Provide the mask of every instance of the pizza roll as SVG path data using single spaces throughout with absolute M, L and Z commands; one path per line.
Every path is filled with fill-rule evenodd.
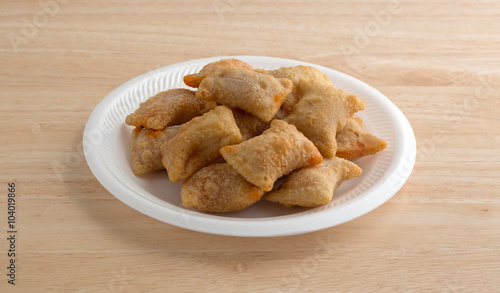
M 199 99 L 209 101 L 214 101 L 232 108 L 238 108 L 250 113 L 268 123 L 273 118 L 283 102 L 292 90 L 293 85 L 291 81 L 287 79 L 277 79 L 270 75 L 258 73 L 250 67 L 227 65 L 227 61 L 223 60 L 208 65 L 202 69 L 196 78 L 186 78 L 189 84 L 197 84 L 197 80 L 201 78 L 196 95 Z
M 308 166 L 312 166 L 320 163 L 322 159 L 321 154 L 311 141 L 310 141 L 292 125 L 282 120 L 273 120 L 269 129 L 264 131 L 262 135 L 257 136 L 239 144 L 227 146 L 221 149 L 220 152 L 229 165 L 230 165 L 249 182 L 267 191 L 271 190 L 275 181 L 282 176 L 287 174 L 296 169 Z
M 350 160 L 354 160 L 368 155 L 372 155 L 386 148 L 387 144 L 386 141 L 368 132 L 361 127 L 362 119 L 352 117 L 348 119 L 345 127 L 338 133 L 336 138 L 337 144 L 337 151 L 336 156 Z
M 165 169 L 162 162 L 161 145 L 171 139 L 177 134 L 179 127 L 166 128 L 162 130 L 156 130 L 136 128 L 133 130 L 131 140 L 131 149 L 132 167 L 134 174 L 139 175 L 151 172 L 158 170 Z
M 284 67 L 274 70 L 268 70 L 256 69 L 257 72 L 262 73 L 269 74 L 277 78 L 284 78 L 289 79 L 293 82 L 293 87 L 292 91 L 282 104 L 276 115 L 276 118 L 283 119 L 291 113 L 295 104 L 300 100 L 303 95 L 301 88 L 302 83 L 313 82 L 331 84 L 329 78 L 319 70 L 310 66 L 299 65 L 294 67 Z
M 322 163 L 315 166 L 298 170 L 291 173 L 278 188 L 270 192 L 266 195 L 266 199 L 273 202 L 277 202 L 287 207 L 295 206 L 308 207 L 316 207 L 331 202 L 335 191 L 344 180 L 349 180 L 360 175 L 363 171 L 357 165 L 345 159 L 335 157 L 330 159 L 327 158 L 323 159 Z
M 168 126 L 179 125 L 184 123 L 190 120 L 194 117 L 199 116 L 207 112 L 216 107 L 216 103 L 209 101 L 203 101 L 196 98 L 195 92 L 185 89 L 172 89 L 167 91 L 161 92 L 142 103 L 136 111 L 126 117 L 126 124 L 138 127 L 160 130 Z
M 172 182 L 178 182 L 189 177 L 201 168 L 217 159 L 220 155 L 219 150 L 224 146 L 241 142 L 241 135 L 233 117 L 232 111 L 228 108 L 224 106 L 217 106 L 216 108 L 206 113 L 199 117 L 194 118 L 180 127 L 179 132 L 170 140 L 161 146 L 163 164 L 167 170 L 169 178 Z
M 336 136 L 337 132 L 344 128 L 348 118 L 356 112 L 365 109 L 365 102 L 356 96 L 336 88 L 332 85 L 324 83 L 306 83 L 301 86 L 304 95 L 299 102 L 295 105 L 291 114 L 283 120 L 292 124 L 316 145 L 323 156 L 329 158 L 334 157 L 337 149 L 336 140 Z
M 264 193 L 262 189 L 248 182 L 231 167 L 227 164 L 214 164 L 206 166 L 195 173 L 189 178 L 182 183 L 181 192 L 182 204 L 187 207 L 192 207 L 203 212 L 234 212 L 248 207 L 258 201 Z
M 263 131 L 269 128 L 269 123 L 265 122 L 258 118 L 241 110 L 237 109 L 232 109 L 234 118 L 237 125 L 240 130 L 242 137 L 242 141 L 247 140 L 255 136 L 262 134 Z
M 184 83 L 188 86 L 196 88 L 198 87 L 203 79 L 210 75 L 213 76 L 220 76 L 229 68 L 242 68 L 250 70 L 254 70 L 254 68 L 248 64 L 242 61 L 237 59 L 232 58 L 230 59 L 223 59 L 216 62 L 213 62 L 205 66 L 197 73 L 184 76 Z

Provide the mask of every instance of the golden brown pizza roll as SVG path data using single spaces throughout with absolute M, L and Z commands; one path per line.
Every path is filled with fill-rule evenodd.
M 301 86 L 304 95 L 299 102 L 295 105 L 291 114 L 283 120 L 292 124 L 316 145 L 323 156 L 329 158 L 334 157 L 337 149 L 336 140 L 336 136 L 337 132 L 344 128 L 348 118 L 356 112 L 365 109 L 365 102 L 358 97 L 349 93 L 336 88 L 334 86 L 324 83 L 306 83 Z
M 329 159 L 327 158 L 323 159 L 322 163 L 315 166 L 298 170 L 291 173 L 284 181 L 279 188 L 270 192 L 266 195 L 266 199 L 273 202 L 277 202 L 287 207 L 295 206 L 310 207 L 316 207 L 331 202 L 335 191 L 344 180 L 349 180 L 360 175 L 363 171 L 356 164 L 341 158 L 333 158 Z
M 296 169 L 308 166 L 313 166 L 320 163 L 322 159 L 321 154 L 311 141 L 310 141 L 292 125 L 282 120 L 272 120 L 271 127 L 262 134 L 239 144 L 227 146 L 221 149 L 220 152 L 229 165 L 230 165 L 249 182 L 267 191 L 271 190 L 275 181 L 282 176 L 287 174 Z
M 219 150 L 224 146 L 241 142 L 241 134 L 236 124 L 231 110 L 224 106 L 217 106 L 216 108 L 200 116 L 193 119 L 180 127 L 179 132 L 170 140 L 161 146 L 163 163 L 167 170 L 169 178 L 173 182 L 178 182 L 189 177 L 201 168 L 217 159 L 220 155 Z
M 360 118 L 350 117 L 347 122 L 344 128 L 338 133 L 336 138 L 337 142 L 337 151 L 336 156 L 350 160 L 354 160 L 368 155 L 372 155 L 386 148 L 387 144 L 386 141 L 368 132 L 361 127 L 362 120 Z
M 199 116 L 207 112 L 216 107 L 216 103 L 209 101 L 203 101 L 197 98 L 195 92 L 185 89 L 172 89 L 167 91 L 161 92 L 142 103 L 136 111 L 126 117 L 126 124 L 138 127 L 160 130 L 168 126 L 179 125 L 184 123 L 190 120 L 194 117 Z
M 293 84 L 293 89 L 292 91 L 282 104 L 276 115 L 276 118 L 283 119 L 291 113 L 295 104 L 302 98 L 303 94 L 301 87 L 303 83 L 311 82 L 331 84 L 329 78 L 319 70 L 310 66 L 299 65 L 294 67 L 284 67 L 274 70 L 268 70 L 256 69 L 257 72 L 262 73 L 269 74 L 277 78 L 283 78 L 290 79 Z
M 227 60 L 221 60 L 204 67 L 196 77 L 186 78 L 189 84 L 196 85 L 201 77 L 196 95 L 199 99 L 209 101 L 214 101 L 232 108 L 236 108 L 241 109 L 267 122 L 273 118 L 283 102 L 292 90 L 293 85 L 290 80 L 281 78 L 277 79 L 270 75 L 258 73 L 249 66 L 236 66 L 231 63 L 227 64 Z
M 264 193 L 262 189 L 248 182 L 231 167 L 227 164 L 214 164 L 206 166 L 195 173 L 189 178 L 182 183 L 181 192 L 182 204 L 187 207 L 192 207 L 203 212 L 234 212 L 248 207 L 258 201 Z
M 203 79 L 210 75 L 215 76 L 220 76 L 229 68 L 242 68 L 250 70 L 254 70 L 254 68 L 248 64 L 240 60 L 233 58 L 228 59 L 223 59 L 216 62 L 213 62 L 205 66 L 197 73 L 184 76 L 184 83 L 191 87 L 197 88 L 200 84 Z
M 240 130 L 242 137 L 242 141 L 247 140 L 255 136 L 262 134 L 263 131 L 269 128 L 269 123 L 265 122 L 258 118 L 241 110 L 237 109 L 232 109 L 234 118 L 237 125 Z
M 165 169 L 162 162 L 161 145 L 171 139 L 177 134 L 179 127 L 175 126 L 176 127 L 166 128 L 162 130 L 156 130 L 136 128 L 133 130 L 131 140 L 131 150 L 132 166 L 134 174 L 138 175 L 152 172 L 158 170 Z

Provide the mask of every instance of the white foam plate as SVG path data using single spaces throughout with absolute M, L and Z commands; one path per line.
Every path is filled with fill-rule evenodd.
M 214 234 L 238 236 L 278 236 L 299 234 L 331 227 L 357 218 L 373 210 L 391 198 L 404 184 L 412 171 L 415 160 L 416 146 L 414 134 L 408 121 L 401 111 L 383 94 L 358 79 L 332 69 L 300 61 L 278 58 L 254 56 L 225 56 L 195 60 L 171 65 L 141 75 L 125 83 L 113 91 L 102 100 L 93 111 L 86 125 L 83 137 L 83 143 L 86 160 L 91 170 L 100 183 L 113 195 L 131 207 L 151 217 L 170 224 L 188 229 Z M 174 88 L 187 88 L 183 83 L 183 76 L 200 70 L 204 65 L 224 58 L 238 58 L 257 68 L 276 69 L 284 66 L 309 65 L 317 68 L 329 77 L 336 87 L 352 93 L 366 101 L 366 110 L 355 115 L 363 119 L 363 127 L 372 133 L 386 140 L 388 145 L 385 150 L 374 155 L 362 158 L 355 162 L 364 170 L 361 176 L 343 183 L 337 191 L 331 203 L 317 208 L 286 208 L 276 203 L 269 202 L 264 199 L 248 208 L 238 212 L 225 214 L 207 214 L 182 206 L 180 194 L 180 183 L 169 182 L 166 171 L 160 171 L 142 176 L 135 176 L 132 171 L 129 145 L 132 128 L 124 123 L 125 117 L 136 109 L 140 103 L 159 92 Z

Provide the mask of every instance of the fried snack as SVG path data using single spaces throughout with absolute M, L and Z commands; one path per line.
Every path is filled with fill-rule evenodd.
M 248 182 L 231 167 L 226 163 L 221 164 L 215 164 L 204 167 L 195 173 L 189 178 L 182 183 L 181 192 L 182 204 L 187 207 L 192 207 L 202 212 L 234 212 L 248 207 L 258 201 L 264 193 L 262 189 Z
M 313 82 L 331 84 L 329 78 L 319 70 L 310 66 L 299 65 L 294 67 L 284 67 L 274 70 L 268 70 L 256 69 L 257 72 L 271 75 L 277 78 L 283 78 L 290 79 L 293 84 L 293 89 L 289 96 L 285 100 L 282 104 L 276 115 L 276 118 L 283 119 L 291 114 L 292 111 L 295 104 L 302 98 L 303 94 L 301 87 L 302 83 Z
M 350 160 L 354 160 L 368 155 L 372 155 L 386 148 L 387 144 L 386 141 L 368 132 L 361 127 L 362 120 L 360 118 L 350 117 L 347 122 L 345 127 L 338 133 L 336 138 L 337 144 L 337 151 L 336 156 Z
M 188 86 L 196 88 L 200 85 L 201 81 L 208 76 L 222 76 L 225 71 L 229 68 L 241 68 L 250 70 L 254 70 L 254 68 L 248 64 L 242 61 L 237 59 L 232 58 L 230 59 L 223 59 L 216 62 L 209 63 L 205 66 L 197 73 L 184 76 L 184 83 Z
M 282 120 L 272 120 L 270 129 L 264 131 L 262 135 L 257 136 L 239 144 L 227 146 L 221 149 L 220 152 L 229 165 L 230 165 L 249 182 L 267 191 L 271 190 L 275 181 L 280 177 L 287 174 L 296 169 L 309 166 L 313 166 L 322 162 L 322 156 L 314 144 L 310 141 L 292 125 Z
M 214 101 L 232 108 L 238 108 L 250 113 L 268 123 L 273 118 L 283 102 L 292 90 L 293 85 L 291 81 L 287 79 L 277 79 L 270 75 L 258 73 L 249 66 L 244 66 L 242 61 L 237 62 L 238 65 L 234 65 L 234 59 L 228 59 L 215 62 L 207 65 L 197 74 L 184 77 L 188 84 L 196 85 L 201 78 L 196 95 L 199 99 L 209 101 Z
M 170 140 L 161 146 L 163 164 L 167 170 L 169 178 L 172 182 L 178 182 L 189 177 L 201 168 L 217 159 L 220 155 L 219 150 L 224 146 L 241 142 L 241 135 L 233 117 L 232 111 L 228 108 L 224 106 L 217 106 L 216 108 L 200 116 L 193 119 L 180 127 L 179 132 Z
M 331 202 L 335 191 L 344 180 L 349 180 L 360 175 L 363 171 L 356 164 L 341 158 L 334 157 L 330 159 L 326 158 L 319 164 L 315 166 L 298 170 L 291 173 L 285 180 L 278 189 L 272 191 L 266 195 L 266 199 L 273 202 L 277 202 L 287 207 L 297 206 L 306 207 L 316 207 Z
M 336 136 L 337 132 L 344 128 L 348 118 L 356 112 L 365 109 L 365 102 L 358 97 L 349 93 L 336 88 L 334 86 L 324 83 L 303 83 L 302 88 L 304 95 L 299 102 L 295 105 L 291 114 L 283 120 L 294 125 L 308 138 L 314 143 L 324 157 L 330 158 L 335 156 L 337 147 L 336 142 Z
M 237 125 L 240 130 L 242 137 L 242 141 L 245 141 L 255 136 L 262 134 L 263 131 L 269 128 L 269 123 L 265 122 L 258 118 L 241 110 L 237 109 L 232 109 L 234 118 Z
M 138 127 L 159 130 L 163 129 L 168 126 L 179 125 L 184 123 L 190 120 L 194 117 L 199 116 L 209 111 L 217 106 L 215 102 L 207 101 L 203 101 L 196 98 L 195 92 L 185 89 L 172 89 L 167 91 L 161 92 L 142 103 L 136 111 L 126 117 L 126 124 Z
M 162 162 L 161 145 L 174 137 L 179 130 L 178 126 L 167 128 L 161 130 L 155 130 L 136 128 L 133 130 L 131 140 L 131 150 L 132 166 L 134 174 L 139 175 L 163 169 L 165 169 Z

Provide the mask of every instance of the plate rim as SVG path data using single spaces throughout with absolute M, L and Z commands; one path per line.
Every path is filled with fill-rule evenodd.
M 84 147 L 84 155 L 88 165 L 94 176 L 105 189 L 121 201 L 132 208 L 148 216 L 168 224 L 187 229 L 206 233 L 229 236 L 256 237 L 270 237 L 294 235 L 316 231 L 342 224 L 362 216 L 377 208 L 391 198 L 400 190 L 411 174 L 415 163 L 416 153 L 416 142 L 413 130 L 408 120 L 399 108 L 386 96 L 371 86 L 356 78 L 331 68 L 298 60 L 275 57 L 261 56 L 241 55 L 237 56 L 221 56 L 197 59 L 171 64 L 142 74 L 131 79 L 117 87 L 102 99 L 92 111 L 86 124 L 83 134 L 83 142 L 91 147 Z M 206 214 L 188 210 L 174 209 L 159 205 L 143 197 L 130 196 L 130 192 L 137 193 L 123 184 L 113 184 L 107 179 L 111 176 L 103 171 L 108 169 L 103 161 L 99 159 L 99 152 L 95 151 L 95 140 L 92 136 L 95 130 L 99 131 L 100 124 L 98 118 L 116 99 L 123 92 L 132 86 L 155 74 L 176 68 L 201 63 L 205 64 L 225 58 L 231 58 L 242 59 L 247 62 L 256 61 L 292 62 L 315 67 L 321 70 L 332 71 L 353 83 L 368 90 L 387 106 L 398 122 L 403 135 L 404 147 L 400 150 L 398 158 L 405 158 L 390 165 L 393 169 L 391 174 L 398 174 L 397 179 L 388 178 L 384 181 L 378 180 L 372 187 L 379 185 L 376 189 L 371 191 L 371 204 L 359 204 L 362 195 L 370 190 L 365 191 L 358 196 L 334 208 L 335 214 L 332 215 L 332 209 L 327 209 L 294 217 L 232 218 Z M 392 179 L 391 190 L 383 192 L 381 185 Z M 316 225 L 305 225 L 312 222 Z M 353 204 L 356 208 L 353 212 Z

